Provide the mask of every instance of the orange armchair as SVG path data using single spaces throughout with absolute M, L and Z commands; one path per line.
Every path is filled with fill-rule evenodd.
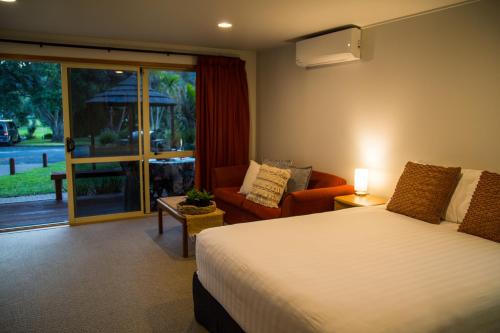
M 334 204 L 334 197 L 354 193 L 354 189 L 352 185 L 346 185 L 346 180 L 334 175 L 316 171 L 312 171 L 310 182 L 307 190 L 290 193 L 285 195 L 278 208 L 271 208 L 260 205 L 250 201 L 242 194 L 238 193 L 244 179 L 248 166 L 244 165 L 235 166 L 215 168 L 213 172 L 213 179 L 212 186 L 217 206 L 226 212 L 225 217 L 225 221 L 230 224 L 276 218 L 316 213 L 333 210 Z

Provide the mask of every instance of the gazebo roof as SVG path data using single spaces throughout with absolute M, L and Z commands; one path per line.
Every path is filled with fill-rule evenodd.
M 103 92 L 97 94 L 85 102 L 88 104 L 113 104 L 120 105 L 132 103 L 137 103 L 137 82 L 136 75 L 132 74 L 127 78 L 123 80 L 115 86 Z M 149 105 L 162 106 L 176 105 L 175 101 L 169 97 L 151 88 L 149 90 Z M 142 96 L 142 89 L 141 94 Z

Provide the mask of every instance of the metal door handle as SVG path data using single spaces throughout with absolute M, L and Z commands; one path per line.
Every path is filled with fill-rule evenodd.
M 74 140 L 68 137 L 66 139 L 66 151 L 69 153 L 75 150 L 76 147 L 75 144 Z

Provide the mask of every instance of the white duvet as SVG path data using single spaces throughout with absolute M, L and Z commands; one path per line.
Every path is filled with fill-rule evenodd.
M 500 244 L 456 231 L 456 224 L 446 223 L 435 225 L 390 212 L 380 207 L 354 208 L 333 212 L 228 226 L 204 230 L 197 238 L 196 257 L 200 282 L 218 301 L 246 332 L 388 332 L 500 332 Z

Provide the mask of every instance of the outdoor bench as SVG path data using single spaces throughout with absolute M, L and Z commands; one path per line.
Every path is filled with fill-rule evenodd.
M 123 170 L 91 170 L 87 171 L 80 171 L 75 174 L 75 178 L 87 178 L 104 177 L 124 176 L 127 173 Z M 51 180 L 53 180 L 55 185 L 56 200 L 61 202 L 62 198 L 62 182 L 66 177 L 66 172 L 53 172 L 51 175 Z

